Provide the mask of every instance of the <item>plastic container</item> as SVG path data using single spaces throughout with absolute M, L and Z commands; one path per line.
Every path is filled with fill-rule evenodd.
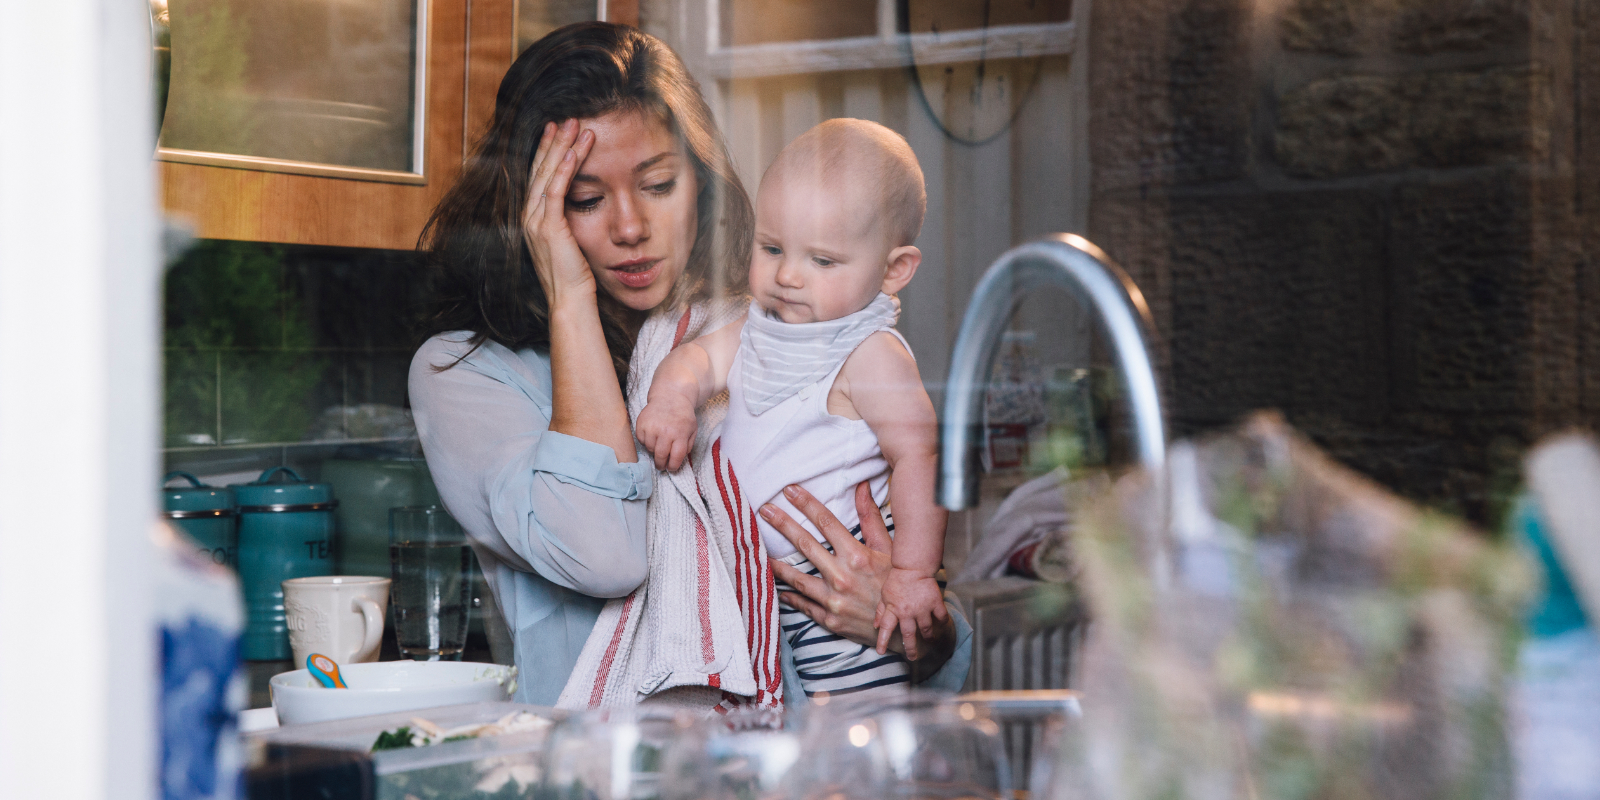
M 552 708 L 510 703 L 482 703 L 402 712 L 277 729 L 246 736 L 246 750 L 253 755 L 247 778 L 248 796 L 254 800 L 300 800 L 307 797 L 336 797 L 366 800 L 404 800 L 407 796 L 456 798 L 466 800 L 508 796 L 527 796 L 537 779 L 548 731 L 484 737 L 415 748 L 370 752 L 378 733 L 409 725 L 413 717 L 423 717 L 443 728 L 492 722 L 521 710 L 552 720 L 562 720 L 567 713 Z
M 246 602 L 248 624 L 243 643 L 243 657 L 248 660 L 286 660 L 291 658 L 281 582 L 294 578 L 333 574 L 334 509 L 338 506 L 329 484 L 304 482 L 292 469 L 280 467 L 266 470 L 256 482 L 231 486 L 239 506 L 239 570 Z M 286 474 L 288 481 L 275 481 Z

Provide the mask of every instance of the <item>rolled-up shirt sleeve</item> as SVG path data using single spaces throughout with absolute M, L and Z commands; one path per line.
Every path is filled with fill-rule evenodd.
M 646 576 L 646 504 L 655 478 L 649 463 L 619 463 L 610 447 L 548 430 L 551 412 L 549 364 L 535 353 L 515 353 L 490 342 L 463 358 L 471 348 L 463 334 L 446 334 L 429 339 L 412 361 L 409 383 L 413 412 L 423 450 L 445 506 L 481 548 L 485 548 L 514 569 L 536 573 L 554 584 L 593 597 L 622 597 L 637 587 Z
M 558 432 L 546 431 L 536 445 L 531 465 L 534 471 L 547 474 L 564 483 L 581 487 L 596 494 L 623 500 L 641 500 L 649 498 L 653 478 L 651 465 L 647 462 L 619 463 L 610 447 Z
M 964 688 L 971 666 L 973 655 L 973 629 L 966 618 L 959 602 L 951 595 L 946 593 L 946 606 L 954 626 L 956 643 L 949 659 L 932 675 L 924 677 L 918 684 L 921 688 L 958 693 Z

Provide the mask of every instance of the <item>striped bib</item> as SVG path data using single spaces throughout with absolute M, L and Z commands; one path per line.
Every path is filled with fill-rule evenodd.
M 819 322 L 792 324 L 774 318 L 753 301 L 741 335 L 743 354 L 741 389 L 749 413 L 759 415 L 832 372 L 871 334 L 895 325 L 901 309 L 898 299 L 880 292 L 866 308 L 838 319 Z

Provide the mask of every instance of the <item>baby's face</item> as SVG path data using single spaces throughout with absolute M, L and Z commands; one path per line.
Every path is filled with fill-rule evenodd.
M 838 319 L 865 308 L 883 288 L 890 252 L 895 248 L 884 231 L 875 191 L 853 185 L 841 191 L 836 184 L 849 182 L 848 178 L 824 183 L 806 175 L 768 176 L 759 190 L 756 206 L 756 231 L 750 273 L 751 290 L 758 304 L 786 323 L 805 323 Z

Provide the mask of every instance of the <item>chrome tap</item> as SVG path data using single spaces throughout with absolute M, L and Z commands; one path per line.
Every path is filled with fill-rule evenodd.
M 941 431 L 939 503 L 949 510 L 961 510 L 977 504 L 979 470 L 977 453 L 983 439 L 982 414 L 983 391 L 1002 331 L 1026 294 L 1046 284 L 1068 288 L 1088 303 L 1112 343 L 1131 404 L 1140 466 L 1158 474 L 1165 458 L 1165 433 L 1163 411 L 1148 342 L 1153 325 L 1144 298 L 1135 283 L 1097 247 L 1082 237 L 1069 234 L 1055 234 L 1007 250 L 988 270 L 977 285 L 954 345 Z

